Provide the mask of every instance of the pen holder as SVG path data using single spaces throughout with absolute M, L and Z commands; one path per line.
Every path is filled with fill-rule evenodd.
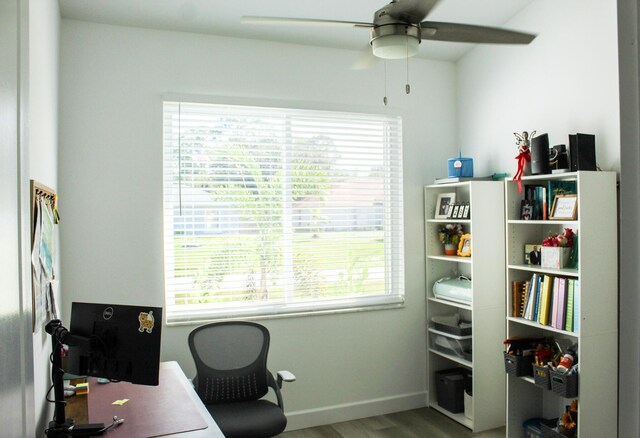
M 551 390 L 565 398 L 572 398 L 578 395 L 578 373 L 568 374 L 562 374 L 550 369 L 549 373 L 549 377 L 551 384 Z
M 532 368 L 534 357 L 533 355 L 523 356 L 515 356 L 504 352 L 505 370 L 507 374 L 517 377 L 526 376 L 532 376 Z

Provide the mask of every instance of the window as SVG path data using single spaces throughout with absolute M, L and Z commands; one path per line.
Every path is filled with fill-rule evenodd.
M 350 310 L 373 306 L 400 305 L 404 296 L 402 160 L 401 118 L 369 114 L 178 102 L 164 102 L 164 142 L 163 189 L 165 292 L 167 322 L 171 324 L 217 319 Z

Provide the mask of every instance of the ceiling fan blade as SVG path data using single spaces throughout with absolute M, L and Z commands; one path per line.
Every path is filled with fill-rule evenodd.
M 368 28 L 373 27 L 373 23 L 360 22 L 340 21 L 332 20 L 312 19 L 277 17 L 247 16 L 241 16 L 241 24 L 254 24 L 277 25 L 303 25 L 322 26 L 355 27 L 364 27 Z
M 373 54 L 371 46 L 368 44 L 356 61 L 351 65 L 350 70 L 362 70 L 371 68 L 376 65 L 380 58 L 377 57 Z
M 395 19 L 416 24 L 420 22 L 425 18 L 438 2 L 440 0 L 396 0 L 391 2 L 386 9 L 388 15 Z
M 537 35 L 503 29 L 491 27 L 462 24 L 424 21 L 420 24 L 421 28 L 421 39 L 454 42 L 477 43 L 506 44 L 529 44 Z

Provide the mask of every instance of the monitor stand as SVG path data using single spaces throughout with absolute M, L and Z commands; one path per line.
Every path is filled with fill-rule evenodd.
M 85 437 L 102 435 L 107 429 L 103 423 L 91 424 L 75 424 L 73 420 L 65 417 L 64 382 L 64 371 L 62 367 L 62 345 L 64 344 L 85 347 L 88 351 L 90 347 L 90 341 L 88 338 L 71 334 L 67 329 L 63 327 L 60 320 L 51 320 L 45 327 L 46 332 L 51 335 L 52 343 L 52 374 L 54 394 L 54 418 L 49 424 L 46 434 L 47 438 Z

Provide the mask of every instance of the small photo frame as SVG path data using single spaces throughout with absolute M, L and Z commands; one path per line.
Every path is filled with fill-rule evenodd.
M 577 217 L 577 194 L 569 194 L 565 195 L 555 195 L 551 211 L 549 218 L 552 220 L 575 220 Z
M 450 217 L 450 210 L 450 206 L 454 204 L 455 202 L 456 193 L 439 193 L 436 202 L 435 219 L 446 219 Z
M 457 255 L 463 257 L 470 257 L 471 255 L 472 250 L 471 243 L 471 234 L 465 234 L 461 236 L 458 248 Z
M 470 205 L 468 202 L 464 204 L 464 206 L 462 215 L 462 219 L 469 219 L 470 217 Z
M 455 204 L 453 207 L 453 211 L 450 216 L 451 218 L 456 219 L 458 218 L 459 210 L 460 210 L 460 206 L 459 204 Z
M 521 203 L 520 220 L 532 220 L 534 212 L 533 205 L 530 201 L 524 199 Z
M 541 261 L 541 244 L 526 244 L 524 251 L 524 264 L 529 265 L 540 265 Z

